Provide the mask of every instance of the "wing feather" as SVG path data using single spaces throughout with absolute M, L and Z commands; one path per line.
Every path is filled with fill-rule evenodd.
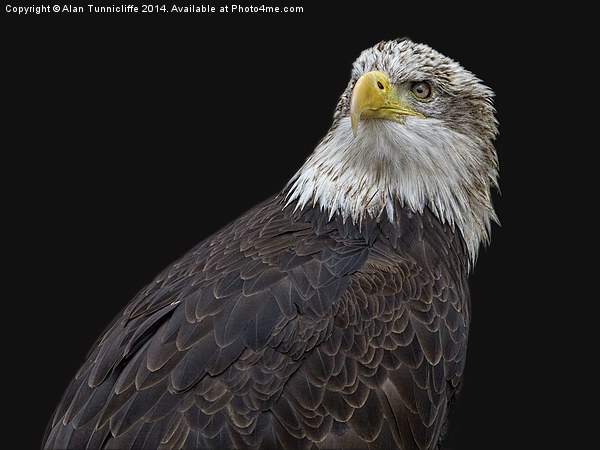
M 361 227 L 335 217 L 330 220 L 314 210 L 281 209 L 280 199 L 272 198 L 206 240 L 162 272 L 157 278 L 139 293 L 96 344 L 59 404 L 46 438 L 45 447 L 96 446 L 171 448 L 175 447 L 292 446 L 296 448 L 325 447 L 333 443 L 358 448 L 369 446 L 430 449 L 438 440 L 447 412 L 447 405 L 461 379 L 465 358 L 469 311 L 464 242 L 455 238 L 454 231 L 428 217 L 406 212 L 399 205 L 395 224 L 369 219 Z

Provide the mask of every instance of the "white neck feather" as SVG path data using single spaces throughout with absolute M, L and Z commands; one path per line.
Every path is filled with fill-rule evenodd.
M 349 118 L 342 118 L 323 140 L 288 184 L 288 204 L 297 199 L 297 209 L 307 205 L 318 206 L 332 216 L 337 213 L 359 225 L 366 214 L 377 218 L 384 212 L 393 220 L 394 197 L 402 204 L 417 213 L 428 207 L 441 221 L 459 229 L 465 239 L 472 262 L 476 259 L 479 246 L 489 240 L 490 220 L 498 221 L 491 204 L 490 187 L 496 185 L 497 163 L 482 151 L 482 147 L 491 144 L 479 141 L 450 129 L 437 119 L 406 117 L 405 124 L 400 124 L 386 120 L 361 120 L 356 137 L 352 132 Z

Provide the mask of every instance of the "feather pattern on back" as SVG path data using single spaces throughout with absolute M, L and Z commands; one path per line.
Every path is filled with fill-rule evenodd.
M 295 210 L 294 204 L 282 209 L 283 197 L 276 197 L 260 205 L 171 265 L 140 293 L 99 340 L 66 393 L 49 429 L 45 447 L 219 447 L 250 446 L 286 447 L 297 440 L 323 448 L 368 445 L 426 447 L 437 440 L 447 412 L 447 403 L 458 386 L 464 366 L 468 313 L 464 240 L 428 211 L 416 215 L 397 204 L 395 221 L 383 219 L 361 229 L 337 215 L 331 219 L 314 209 Z

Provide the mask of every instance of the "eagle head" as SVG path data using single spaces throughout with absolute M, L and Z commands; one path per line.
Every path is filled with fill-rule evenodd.
M 459 229 L 466 242 L 472 261 L 476 258 L 479 245 L 488 243 L 491 221 L 498 221 L 492 205 L 491 188 L 498 188 L 498 159 L 493 143 L 499 129 L 492 101 L 495 93 L 473 74 L 454 61 L 426 45 L 405 39 L 381 42 L 363 51 L 353 65 L 350 80 L 337 105 L 331 128 L 286 188 L 288 201 L 297 200 L 297 208 L 309 204 L 358 223 L 368 215 L 377 218 L 387 215 L 391 221 L 394 217 L 394 205 L 400 204 L 418 214 L 428 207 L 441 221 Z

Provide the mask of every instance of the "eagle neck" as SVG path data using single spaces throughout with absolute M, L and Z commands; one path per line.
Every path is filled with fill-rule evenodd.
M 471 141 L 462 134 L 449 130 L 432 119 L 425 125 L 422 119 L 408 117 L 404 126 L 385 120 L 362 120 L 357 135 L 353 135 L 348 118 L 338 120 L 285 188 L 288 204 L 294 201 L 297 209 L 309 206 L 320 209 L 331 219 L 337 214 L 345 221 L 349 221 L 361 227 L 367 218 L 378 220 L 385 216 L 393 222 L 397 205 L 414 213 L 422 214 L 427 207 L 442 224 L 447 224 L 453 229 L 458 228 L 466 243 L 471 262 L 475 261 L 480 244 L 488 241 L 491 220 L 497 221 L 491 202 L 490 188 L 495 182 L 497 175 L 497 161 L 484 158 L 479 142 Z

